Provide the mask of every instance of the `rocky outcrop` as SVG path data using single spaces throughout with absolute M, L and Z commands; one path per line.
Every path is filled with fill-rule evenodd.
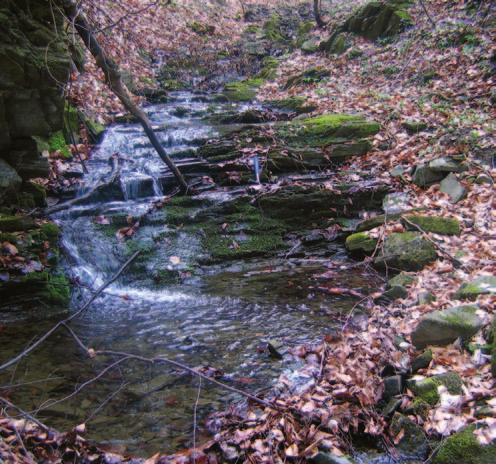
M 20 2 L 12 0 L 6 0 L 0 7 L 0 60 L 2 64 L 0 68 L 0 157 L 17 171 L 23 180 L 48 175 L 48 161 L 41 157 L 40 140 L 49 138 L 51 134 L 63 129 L 63 110 L 64 102 L 60 88 L 60 83 L 65 83 L 68 77 L 71 65 L 70 54 L 66 45 L 62 16 L 56 12 L 52 15 L 48 2 L 41 0 L 31 0 Z M 4 177 L 9 170 L 4 163 L 0 168 Z

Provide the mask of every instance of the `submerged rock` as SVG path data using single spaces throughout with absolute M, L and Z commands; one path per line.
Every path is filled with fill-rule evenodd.
M 387 266 L 394 269 L 410 271 L 414 271 L 422 269 L 425 265 L 429 264 L 437 258 L 437 253 L 432 243 L 424 239 L 421 234 L 414 232 L 407 232 L 403 233 L 394 233 L 389 235 L 385 238 L 382 253 L 375 261 L 376 265 Z
M 412 334 L 412 342 L 417 349 L 421 349 L 429 345 L 447 345 L 453 342 L 460 337 L 465 340 L 469 339 L 479 331 L 483 325 L 483 321 L 476 313 L 479 308 L 475 305 L 463 305 L 449 308 L 450 309 L 435 311 L 424 316 L 415 329 Z

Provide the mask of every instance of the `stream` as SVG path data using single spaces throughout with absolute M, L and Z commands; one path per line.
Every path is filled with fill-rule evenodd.
M 73 311 L 89 298 L 89 294 L 111 277 L 134 251 L 141 250 L 142 254 L 123 276 L 108 288 L 72 326 L 85 344 L 96 349 L 110 349 L 148 356 L 161 354 L 191 366 L 215 369 L 223 382 L 255 394 L 265 394 L 283 373 L 296 383 L 308 381 L 297 376 L 299 361 L 289 353 L 292 346 L 315 342 L 340 325 L 358 299 L 344 296 L 330 296 L 314 292 L 309 286 L 315 275 L 326 271 L 329 260 L 346 262 L 347 256 L 342 244 L 330 242 L 312 258 L 311 253 L 298 259 L 281 256 L 269 259 L 262 257 L 203 264 L 198 236 L 167 220 L 167 205 L 146 215 L 133 235 L 125 240 L 116 238 L 116 231 L 133 223 L 128 217 L 136 218 L 150 210 L 154 202 L 173 191 L 175 182 L 149 144 L 139 125 L 122 123 L 110 126 L 89 161 L 80 195 L 111 172 L 109 157 L 118 152 L 121 173 L 117 184 L 84 203 L 52 217 L 61 227 L 65 266 L 73 280 L 78 282 L 69 311 Z M 59 332 L 19 365 L 9 378 L 1 377 L 0 385 L 10 385 L 11 400 L 57 429 L 67 430 L 83 422 L 87 424 L 88 436 L 112 450 L 144 456 L 159 451 L 174 452 L 192 444 L 194 407 L 198 394 L 198 379 L 167 367 L 131 363 L 123 364 L 71 396 L 76 388 L 99 373 L 109 363 L 109 359 L 86 359 L 68 333 Z M 213 96 L 175 93 L 167 103 L 148 106 L 147 111 L 165 147 L 190 179 L 207 175 L 204 162 L 195 157 L 195 150 L 203 141 L 218 134 L 219 128 L 208 124 L 205 114 L 232 110 L 234 105 L 217 102 Z M 34 305 L 27 321 L 18 314 L 6 314 L 0 333 L 0 359 L 7 359 L 60 319 L 60 313 L 47 318 L 45 308 Z M 204 424 L 207 415 L 242 398 L 203 382 L 198 401 L 198 442 L 208 437 Z M 368 293 L 377 285 L 372 277 L 357 269 L 338 276 L 335 285 L 349 287 Z M 226 187 L 204 190 L 199 196 L 204 210 L 232 199 L 240 189 Z M 282 360 L 271 357 L 265 348 L 268 341 L 282 354 Z

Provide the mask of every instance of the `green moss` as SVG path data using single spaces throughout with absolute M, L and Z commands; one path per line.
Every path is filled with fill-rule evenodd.
M 380 131 L 380 125 L 376 122 L 371 122 L 364 120 L 361 116 L 342 114 L 326 114 L 316 117 L 303 120 L 302 123 L 305 130 L 305 136 L 316 138 L 320 138 L 325 141 L 327 137 L 344 138 L 360 138 L 374 135 Z
M 260 32 L 261 28 L 258 26 L 254 24 L 251 24 L 246 27 L 245 32 L 252 34 L 256 34 L 256 33 Z
M 425 216 L 412 215 L 410 216 L 406 216 L 406 219 L 410 222 L 420 227 L 423 231 L 435 233 L 445 235 L 460 235 L 461 230 L 459 220 L 452 218 L 435 217 Z M 405 221 L 405 226 L 413 227 Z
M 347 249 L 352 252 L 357 251 L 363 252 L 368 254 L 373 252 L 377 245 L 377 239 L 371 237 L 367 234 L 363 232 L 359 232 L 351 235 L 347 237 L 345 244 Z
M 257 88 L 264 84 L 264 80 L 261 78 L 255 78 L 253 79 L 233 82 L 226 84 L 223 94 L 228 100 L 233 101 L 250 101 L 255 99 L 257 91 Z
M 279 43 L 283 43 L 289 40 L 285 36 L 282 30 L 281 23 L 281 18 L 278 14 L 274 13 L 269 19 L 269 20 L 264 23 L 263 28 L 265 38 L 273 42 Z
M 69 303 L 70 297 L 70 286 L 67 278 L 63 275 L 53 275 L 45 271 L 41 272 L 35 272 L 28 274 L 22 278 L 21 283 L 25 289 L 31 288 L 35 295 L 36 296 L 49 303 L 60 305 L 65 305 Z
M 398 285 L 402 286 L 407 287 L 413 284 L 416 280 L 415 276 L 404 272 L 401 272 L 401 273 L 390 279 L 389 278 L 388 285 L 389 287 L 398 286 Z
M 415 398 L 412 403 L 411 408 L 413 413 L 425 419 L 428 417 L 428 414 L 431 408 L 431 405 L 427 402 L 425 401 L 421 398 Z
M 17 244 L 18 238 L 16 235 L 9 233 L 1 233 L 0 231 L 0 243 L 7 242 L 14 244 L 14 245 Z
M 330 76 L 330 72 L 326 68 L 320 67 L 314 67 L 308 69 L 301 73 L 289 77 L 285 85 L 286 90 L 292 87 L 303 84 L 311 84 L 320 82 L 324 79 Z
M 409 381 L 408 386 L 417 397 L 432 406 L 436 405 L 440 398 L 438 391 L 438 387 L 441 385 L 445 386 L 449 393 L 453 395 L 458 395 L 462 393 L 463 382 L 457 373 L 452 372 L 441 374 L 418 381 Z
M 269 56 L 263 59 L 262 63 L 262 67 L 261 71 L 257 74 L 257 78 L 265 80 L 271 80 L 275 78 L 277 73 L 277 69 L 279 66 L 279 59 Z
M 54 223 L 45 223 L 40 227 L 41 236 L 45 239 L 53 243 L 55 243 L 58 241 L 60 233 L 60 228 Z
M 55 152 L 57 151 L 61 153 L 63 157 L 68 159 L 72 158 L 72 154 L 69 147 L 66 142 L 64 135 L 62 131 L 58 131 L 50 137 L 49 142 L 50 152 Z
M 456 463 L 471 464 L 493 464 L 496 460 L 496 444 L 492 444 L 487 446 L 483 446 L 479 444 L 474 434 L 475 426 L 472 425 L 460 432 L 456 433 L 444 441 L 441 445 L 437 454 L 433 460 L 433 464 L 452 464 Z
M 472 281 L 463 283 L 455 294 L 454 297 L 457 299 L 462 299 L 475 300 L 479 295 L 488 294 L 492 294 L 496 293 L 496 276 L 480 276 Z
M 308 113 L 314 111 L 317 107 L 313 105 L 305 103 L 307 102 L 306 97 L 298 96 L 290 97 L 280 100 L 274 100 L 269 102 L 271 106 L 283 110 L 296 112 L 298 114 Z

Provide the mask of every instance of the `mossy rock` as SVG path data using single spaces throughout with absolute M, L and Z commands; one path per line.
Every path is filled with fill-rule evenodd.
M 268 56 L 262 60 L 262 68 L 255 78 L 266 80 L 271 80 L 275 79 L 277 74 L 277 70 L 279 66 L 279 61 L 276 57 Z
M 330 71 L 322 67 L 315 67 L 307 69 L 303 72 L 290 77 L 288 79 L 285 85 L 286 90 L 299 85 L 304 84 L 311 84 L 320 82 L 324 79 L 330 76 Z
M 440 217 L 415 215 L 404 215 L 407 221 L 403 220 L 403 225 L 408 229 L 417 229 L 409 223 L 412 223 L 420 227 L 423 231 L 444 235 L 460 235 L 461 231 L 460 224 L 457 219 Z
M 483 321 L 477 314 L 479 307 L 475 305 L 463 305 L 449 308 L 445 310 L 439 310 L 428 314 L 422 318 L 412 333 L 412 343 L 418 349 L 422 349 L 429 345 L 438 345 L 442 346 L 450 344 L 460 337 L 464 340 L 468 340 L 480 330 L 483 325 Z
M 474 433 L 476 426 L 472 425 L 444 440 L 441 444 L 439 450 L 433 459 L 432 464 L 452 464 L 456 463 L 471 464 L 493 464 L 496 460 L 496 444 L 492 444 L 484 446 L 479 443 Z
M 435 406 L 440 399 L 438 391 L 439 386 L 444 386 L 451 395 L 461 395 L 463 392 L 463 383 L 459 375 L 453 372 L 448 372 L 419 380 L 414 379 L 410 379 L 407 383 L 408 388 L 419 398 L 427 403 L 431 406 Z M 432 352 L 430 356 L 432 360 Z
M 429 186 L 440 181 L 445 177 L 445 173 L 440 172 L 432 170 L 428 165 L 424 164 L 420 164 L 416 166 L 416 167 L 412 177 L 412 182 L 418 186 L 424 188 Z
M 408 287 L 412 285 L 416 280 L 416 279 L 415 275 L 409 274 L 405 272 L 401 272 L 401 273 L 392 278 L 388 280 L 388 287 L 401 286 Z
M 366 232 L 361 232 L 350 235 L 346 238 L 345 245 L 348 251 L 353 252 L 358 252 L 370 255 L 373 253 L 376 248 L 378 240 L 376 238 L 370 237 Z
M 470 282 L 463 283 L 454 296 L 455 299 L 462 299 L 475 300 L 479 295 L 490 294 L 496 294 L 496 276 L 487 276 L 481 276 L 476 278 Z
M 250 79 L 242 81 L 238 81 L 229 83 L 225 86 L 223 94 L 229 101 L 251 101 L 256 98 L 257 90 L 264 82 L 260 77 L 256 79 Z
M 316 105 L 308 104 L 306 97 L 299 96 L 295 96 L 279 100 L 274 100 L 267 102 L 273 107 L 285 111 L 296 112 L 294 113 L 300 114 L 309 113 L 314 111 L 317 107 Z
M 46 190 L 43 186 L 31 181 L 27 181 L 23 186 L 22 190 L 32 196 L 35 207 L 42 207 L 46 206 L 46 196 L 47 198 Z
M 412 373 L 415 373 L 421 369 L 423 369 L 427 368 L 430 364 L 433 358 L 433 353 L 431 349 L 426 349 L 423 353 L 416 357 L 412 363 L 412 368 L 411 366 Z
M 427 124 L 425 122 L 412 120 L 407 120 L 402 123 L 402 127 L 406 129 L 408 133 L 413 134 L 419 133 L 427 128 Z
M 423 238 L 421 234 L 414 232 L 406 232 L 402 233 L 394 233 L 387 236 L 384 241 L 384 245 L 380 256 L 376 258 L 375 263 L 380 266 L 386 266 L 393 269 L 409 271 L 417 271 L 436 260 L 437 256 L 436 249 L 432 243 Z
M 263 27 L 263 31 L 265 39 L 276 43 L 283 44 L 287 43 L 291 39 L 285 35 L 282 25 L 282 19 L 280 15 L 274 12 L 269 19 L 264 23 Z
M 0 215 L 0 232 L 9 232 L 24 231 L 29 230 L 36 227 L 34 220 L 30 217 L 26 216 Z
M 302 43 L 300 49 L 301 47 L 302 52 L 306 54 L 311 54 L 316 53 L 319 49 L 319 44 L 317 40 L 318 39 L 312 38 L 307 40 L 306 40 Z
M 347 49 L 351 47 L 350 39 L 348 34 L 338 31 L 331 35 L 329 39 L 322 41 L 319 45 L 319 49 L 324 52 L 331 55 L 340 55 L 344 53 Z
M 343 30 L 359 34 L 371 40 L 375 40 L 381 38 L 394 36 L 414 24 L 406 9 L 407 2 L 400 3 L 392 2 L 385 2 L 371 1 L 362 7 L 349 18 L 341 28 Z
M 399 413 L 395 413 L 392 419 L 390 427 L 390 433 L 392 437 L 396 437 L 400 435 L 401 432 L 404 432 L 396 447 L 404 458 L 423 460 L 427 455 L 429 450 L 429 446 L 423 429 L 409 418 Z

